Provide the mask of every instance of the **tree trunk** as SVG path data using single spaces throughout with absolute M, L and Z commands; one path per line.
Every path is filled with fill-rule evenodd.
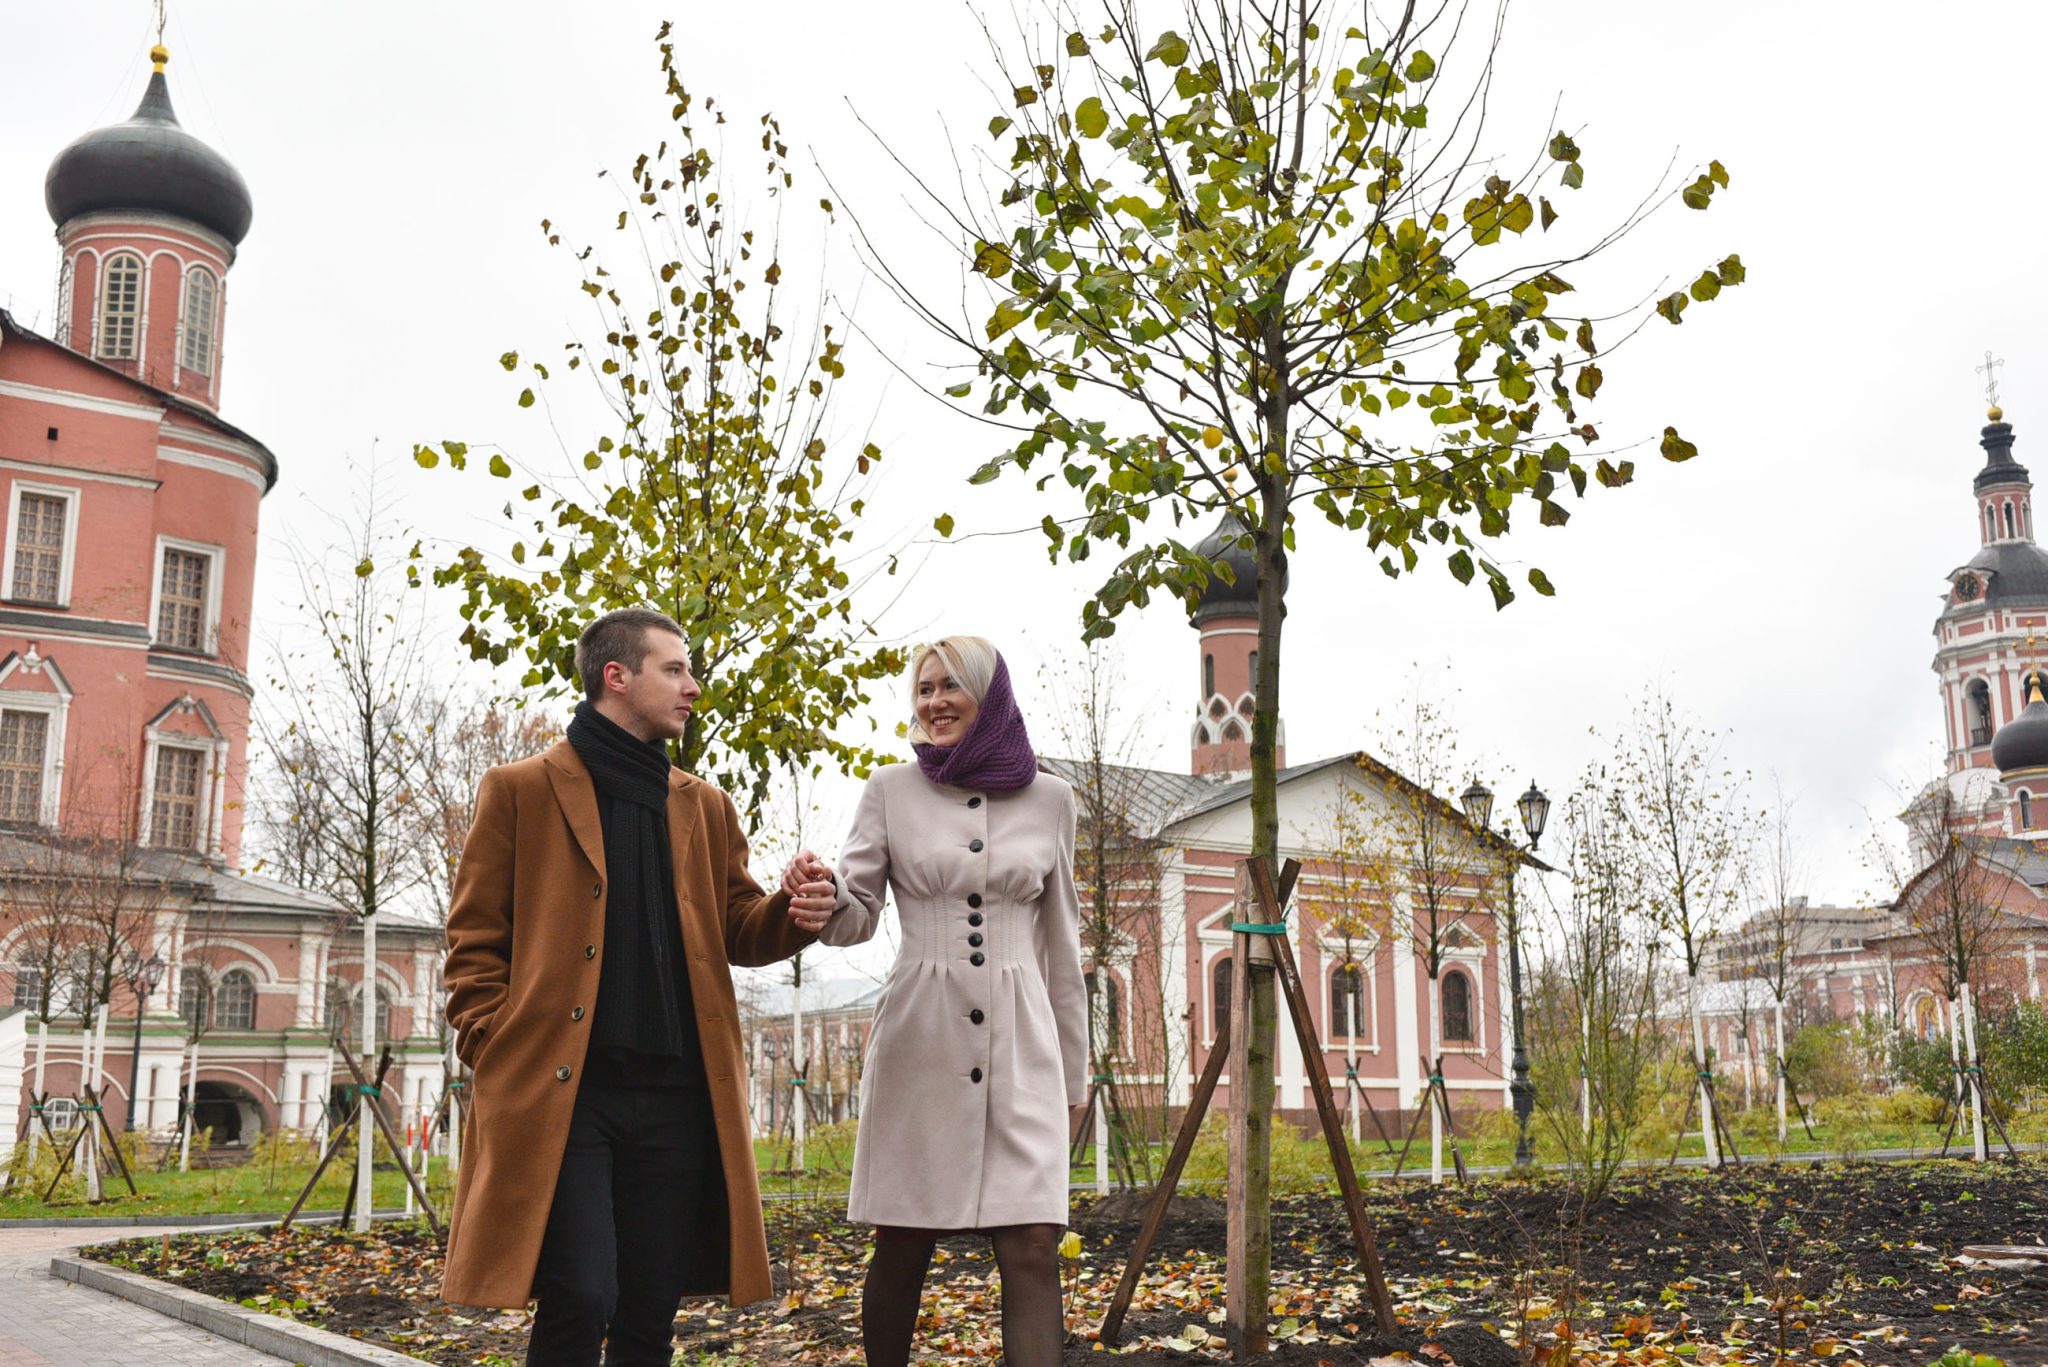
M 1972 1113 L 1973 1155 L 1980 1164 L 1988 1159 L 1988 1154 L 1983 1109 L 1982 1071 L 1972 1071 L 1968 1075 L 1971 1081 L 1969 1092 Z M 1968 1068 L 1974 1070 L 1981 1069 L 1981 1058 L 1977 1049 L 1973 995 L 1966 980 L 1960 988 L 1961 1015 Z
M 1246 1105 L 1246 1130 L 1232 1140 L 1243 1145 L 1243 1201 L 1230 1204 L 1229 1220 L 1241 1228 L 1242 1270 L 1231 1270 L 1231 1281 L 1241 1288 L 1242 1344 L 1233 1346 L 1241 1355 L 1266 1352 L 1270 1282 L 1271 1126 L 1275 1087 L 1277 1009 L 1274 970 L 1270 959 L 1248 955 L 1247 1043 L 1244 1076 L 1230 1078 L 1233 1096 L 1242 1089 Z M 1284 535 L 1287 513 L 1286 491 L 1275 477 L 1254 471 L 1253 476 L 1260 501 L 1260 525 L 1255 535 L 1258 580 L 1259 654 L 1254 682 L 1255 706 L 1252 722 L 1251 777 L 1252 854 L 1266 858 L 1277 872 L 1280 856 L 1277 799 L 1277 751 L 1286 557 Z M 1284 449 L 1287 431 L 1284 393 L 1273 397 L 1267 436 L 1276 449 Z
M 1361 1088 L 1356 1078 L 1358 1009 L 1362 986 L 1358 978 L 1358 966 L 1347 954 L 1347 966 L 1351 976 L 1346 988 L 1347 1044 L 1347 1107 L 1349 1111 L 1351 1143 L 1360 1144 L 1362 1138 L 1359 1117 Z
M 179 1169 L 181 1173 L 190 1173 L 190 1148 L 194 1127 L 194 1107 L 196 1103 L 196 1079 L 199 1063 L 199 1042 L 195 1038 L 189 1047 L 184 1092 L 185 1099 L 181 1128 Z
M 1582 1046 L 1580 1096 L 1582 1131 L 1589 1141 L 1592 1133 L 1592 1120 L 1590 1074 L 1590 1013 L 1582 1011 Z
M 1437 1103 L 1434 1081 L 1440 1062 L 1442 1045 L 1440 1013 L 1439 978 L 1433 974 L 1428 980 L 1428 1009 L 1430 1033 L 1430 1043 L 1422 1104 L 1427 1107 L 1430 1118 L 1431 1148 L 1431 1185 L 1441 1185 L 1443 1181 L 1443 1136 L 1441 1107 Z
M 34 1104 L 41 1105 L 44 1101 L 45 1077 L 45 1063 L 48 1045 L 48 1021 L 46 1016 L 39 1018 L 37 1024 L 37 1050 L 33 1076 L 32 1096 Z M 28 1153 L 32 1164 L 38 1151 L 42 1125 L 33 1122 L 29 1128 Z M 50 990 L 46 980 L 45 993 Z
M 374 914 L 362 917 L 363 965 L 361 996 L 361 1067 L 366 1077 L 375 1077 L 377 1049 L 376 1023 L 377 1017 L 377 924 Z M 358 1091 L 355 1102 L 361 1114 L 356 1126 L 357 1152 L 357 1192 L 353 1228 L 361 1234 L 370 1230 L 373 1207 L 373 1140 L 375 1125 L 367 1111 L 375 1099 Z
M 105 1093 L 99 1085 L 103 1066 L 107 1008 L 103 1003 L 97 1014 L 94 1028 L 88 1032 L 84 1053 L 86 1064 L 81 1083 L 91 1083 L 98 1105 L 105 1106 Z M 97 1117 L 105 1115 L 103 1110 L 97 1113 L 87 1112 L 82 1118 L 88 1123 L 83 1148 L 88 1201 L 96 1203 L 104 1198 L 100 1170 L 101 1148 L 101 1132 Z
M 1776 1061 L 1775 1100 L 1778 1140 L 1782 1147 L 1789 1142 L 1787 1111 L 1787 1084 L 1786 1071 L 1788 1059 L 1785 1032 L 1785 1015 L 1784 1002 L 1781 996 L 1775 1003 L 1775 1057 Z
M 807 1109 L 805 1090 L 807 1080 L 804 1065 L 803 1023 L 801 1001 L 802 967 L 800 954 L 792 959 L 793 990 L 791 1016 L 792 1115 L 793 1171 L 800 1173 L 805 1170 L 805 1150 Z
M 451 1179 L 460 1172 L 463 1105 L 465 1093 L 452 1085 L 461 1080 L 461 1064 L 454 1052 L 452 1036 L 445 1063 L 448 1091 L 447 1116 L 444 1133 L 447 1172 Z
M 1696 970 L 1688 973 L 1688 1002 L 1696 1077 L 1695 1085 L 1698 1092 L 1705 1156 L 1709 1167 L 1719 1166 L 1720 1158 L 1713 1096 L 1706 1077 L 1706 1051 L 1699 1002 L 1699 986 Z

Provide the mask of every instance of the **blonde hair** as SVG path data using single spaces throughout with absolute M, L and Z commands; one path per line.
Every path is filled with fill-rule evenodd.
M 954 681 L 979 705 L 987 694 L 1000 658 L 999 653 L 989 640 L 976 636 L 949 636 L 916 649 L 911 662 L 909 676 L 912 708 L 907 738 L 914 744 L 933 743 L 916 714 L 918 680 L 927 658 L 935 654 L 939 656 Z

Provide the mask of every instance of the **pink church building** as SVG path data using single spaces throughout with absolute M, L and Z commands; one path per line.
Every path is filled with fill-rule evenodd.
M 196 1052 L 196 1113 L 218 1144 L 247 1143 L 269 1126 L 318 1127 L 331 1079 L 327 1022 L 358 1008 L 363 974 L 357 929 L 333 901 L 242 870 L 252 685 L 248 675 L 261 502 L 279 479 L 278 460 L 262 442 L 220 416 L 229 276 L 252 219 L 252 197 L 236 168 L 178 124 L 160 47 L 141 103 L 126 121 L 88 133 L 56 153 L 44 186 L 60 256 L 53 335 L 42 335 L 0 310 L 0 838 L 0 1003 L 0 1096 L 25 1096 L 39 1084 L 62 1121 L 82 1081 L 81 981 L 116 955 L 135 966 L 163 962 L 153 991 L 136 974 L 114 988 L 99 1086 L 110 1114 L 132 1112 L 136 1128 L 172 1127 Z M 391 925 L 380 949 L 378 1006 L 398 1033 L 405 1103 L 430 1106 L 441 1088 L 435 992 L 440 943 L 430 927 Z M 9 1108 L 0 1146 L 22 1132 L 26 1113 Z

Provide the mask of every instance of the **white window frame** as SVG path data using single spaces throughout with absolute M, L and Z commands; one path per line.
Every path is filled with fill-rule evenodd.
M 222 546 L 159 535 L 153 561 L 149 624 L 152 649 L 190 651 L 189 647 L 167 643 L 158 637 L 163 586 L 162 581 L 166 552 L 172 550 L 207 556 L 210 560 L 200 654 L 216 657 L 219 653 L 219 634 L 225 550 Z
M 21 500 L 24 494 L 60 498 L 65 501 L 64 540 L 60 558 L 58 595 L 55 606 L 68 609 L 71 600 L 81 492 L 77 486 L 42 483 L 37 481 L 15 479 L 11 485 L 8 499 L 4 561 L 0 561 L 0 599 L 14 600 L 16 596 L 14 560 L 15 544 L 19 534 Z
M 1437 1008 L 1441 1027 L 1443 1004 L 1441 994 L 1442 978 L 1455 970 L 1461 970 L 1467 975 L 1471 991 L 1470 1009 L 1473 1038 L 1470 1042 L 1452 1040 L 1445 1034 L 1438 1042 L 1443 1053 L 1483 1056 L 1488 1053 L 1485 1035 L 1487 997 L 1484 981 L 1485 952 L 1483 947 L 1477 950 L 1459 948 L 1446 953 L 1439 975 Z
M 54 693 L 0 688 L 0 710 L 41 712 L 47 716 L 43 775 L 40 792 L 39 825 L 55 828 L 61 808 L 61 789 L 63 780 L 66 725 L 71 696 L 67 688 Z
M 96 271 L 93 349 L 94 359 L 140 361 L 144 353 L 144 326 L 146 315 L 150 263 L 137 252 L 130 250 L 120 250 L 101 257 Z M 115 354 L 106 349 L 105 326 L 108 320 L 109 284 L 112 264 L 124 258 L 133 259 L 136 268 L 137 284 L 132 350 L 125 354 Z
M 205 263 L 193 263 L 187 266 L 180 287 L 180 324 L 178 342 L 177 368 L 211 379 L 214 369 L 214 356 L 218 338 L 217 320 L 219 315 L 220 277 Z M 191 310 L 191 292 L 195 278 L 202 275 L 209 281 L 209 307 L 203 325 L 205 344 L 199 350 L 199 364 L 192 363 L 190 346 L 194 333 L 194 322 Z
M 221 850 L 221 799 L 224 792 L 227 747 L 224 741 L 153 731 L 147 736 L 138 828 L 140 845 L 203 856 L 218 856 Z M 164 748 L 199 752 L 203 764 L 195 843 L 190 847 L 157 845 L 153 825 L 155 788 L 158 757 Z

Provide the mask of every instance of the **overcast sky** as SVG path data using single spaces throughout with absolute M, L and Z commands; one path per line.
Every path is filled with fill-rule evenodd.
M 1418 678 L 1457 680 L 1456 723 L 1503 797 L 1536 779 L 1560 798 L 1649 682 L 1663 679 L 1686 708 L 1727 733 L 1729 760 L 1792 794 L 1817 901 L 1870 892 L 1856 849 L 1899 785 L 1935 772 L 1940 718 L 1930 634 L 1947 570 L 1971 556 L 1984 349 L 2004 357 L 2005 404 L 2029 463 L 2043 369 L 2044 254 L 2028 244 L 2044 192 L 2022 153 L 2036 107 L 2048 9 L 1973 0 L 1926 8 L 1735 2 L 1708 9 L 1628 0 L 1525 0 L 1512 9 L 1490 145 L 1519 159 L 1551 131 L 1551 106 L 1585 151 L 1589 188 L 1560 207 L 1602 222 L 1678 166 L 1720 158 L 1734 182 L 1707 215 L 1672 209 L 1574 282 L 1610 302 L 1662 294 L 1730 251 L 1743 255 L 1749 282 L 1608 364 L 1597 420 L 1610 441 L 1649 439 L 1673 422 L 1702 452 L 1682 468 L 1639 450 L 1636 485 L 1573 505 L 1568 528 L 1520 530 L 1496 553 L 1548 571 L 1558 596 L 1523 595 L 1505 613 L 1437 567 L 1389 582 L 1357 539 L 1307 524 L 1293 568 L 1283 713 L 1294 760 L 1362 746 Z M 944 356 L 861 266 L 844 212 L 825 246 L 807 236 L 823 167 L 879 242 L 919 270 L 941 262 L 904 206 L 912 188 L 850 116 L 857 109 L 920 173 L 949 175 L 948 138 L 979 148 L 1000 85 L 968 6 L 948 0 L 733 5 L 365 3 L 344 7 L 190 0 L 171 6 L 171 92 L 184 125 L 232 158 L 252 186 L 256 219 L 229 282 L 222 412 L 275 450 L 284 473 L 266 504 L 258 629 L 275 628 L 293 605 L 284 548 L 323 540 L 374 455 L 409 525 L 441 544 L 489 537 L 505 488 L 413 471 L 411 443 L 445 437 L 503 444 L 536 470 L 560 465 L 560 448 L 495 360 L 507 348 L 543 355 L 592 323 L 567 254 L 542 243 L 543 216 L 578 241 L 602 238 L 619 205 L 600 169 L 624 166 L 667 131 L 652 31 L 673 16 L 688 84 L 733 111 L 729 166 L 751 163 L 744 128 L 771 109 L 800 155 L 785 268 L 854 310 L 862 330 L 915 374 Z M 1041 515 L 1020 484 L 969 492 L 963 477 L 992 451 L 992 435 L 928 402 L 863 345 L 853 351 L 836 441 L 885 448 L 866 545 L 907 550 L 907 572 L 869 604 L 894 639 L 983 631 L 1022 666 L 1073 652 L 1090 572 L 1047 563 L 1036 533 L 929 546 L 932 514 L 953 511 L 964 534 L 1028 527 Z M 143 0 L 9 6 L 0 24 L 0 266 L 0 296 L 24 323 L 48 331 L 58 258 L 41 186 L 51 156 L 79 132 L 127 116 L 146 81 L 154 19 Z M 1196 674 L 1194 636 L 1173 604 L 1156 604 L 1117 634 L 1157 764 L 1182 766 Z

